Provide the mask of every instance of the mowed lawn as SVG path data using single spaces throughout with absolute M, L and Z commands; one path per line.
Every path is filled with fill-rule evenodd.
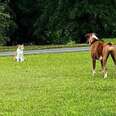
M 91 63 L 90 54 L 87 52 L 76 52 L 72 53 L 53 54 L 35 55 L 28 55 L 24 57 L 26 57 L 26 61 L 22 63 L 18 63 L 14 61 L 12 57 L 0 57 L 0 116 L 116 116 L 116 71 L 112 62 L 109 58 L 108 65 L 108 69 L 109 73 L 107 79 L 104 79 L 102 75 L 99 71 L 100 66 L 97 62 L 97 73 L 95 77 L 92 76 L 91 71 Z

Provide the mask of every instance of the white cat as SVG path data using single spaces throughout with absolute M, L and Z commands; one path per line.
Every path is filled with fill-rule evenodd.
M 24 51 L 24 45 L 18 45 L 16 52 L 16 61 L 19 62 L 23 62 L 24 60 L 24 54 L 23 49 Z

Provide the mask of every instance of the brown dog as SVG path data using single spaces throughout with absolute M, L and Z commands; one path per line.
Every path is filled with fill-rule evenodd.
M 88 33 L 84 36 L 86 36 L 88 42 L 89 42 L 91 54 L 93 66 L 93 75 L 95 74 L 96 62 L 96 60 L 99 60 L 101 63 L 102 70 L 104 74 L 104 78 L 108 77 L 107 76 L 107 71 L 106 66 L 107 60 L 110 54 L 113 60 L 115 65 L 116 65 L 116 46 L 111 44 L 112 43 L 106 43 L 101 40 L 99 40 L 99 38 L 94 34 L 96 33 Z

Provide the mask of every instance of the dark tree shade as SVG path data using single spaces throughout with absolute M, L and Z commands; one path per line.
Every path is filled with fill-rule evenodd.
M 116 1 L 114 0 L 10 0 L 6 2 L 8 2 L 9 10 L 11 16 L 16 25 L 15 32 L 14 30 L 12 34 L 10 34 L 10 41 L 11 43 L 20 42 L 26 43 L 43 44 L 65 44 L 68 42 L 72 41 L 81 42 L 85 42 L 84 35 L 85 33 L 89 32 L 93 32 L 97 33 L 103 37 L 112 37 L 116 36 Z

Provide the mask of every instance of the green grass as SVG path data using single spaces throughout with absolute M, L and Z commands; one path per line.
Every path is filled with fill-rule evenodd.
M 102 40 L 106 41 L 104 42 L 111 42 L 112 44 L 116 44 L 116 38 L 106 38 Z
M 86 52 L 76 52 L 74 53 L 51 54 L 39 55 L 28 55 L 24 57 L 26 57 L 26 61 L 22 63 L 18 63 L 13 61 L 12 57 L 0 57 L 0 116 L 116 116 L 116 74 L 112 64 L 111 59 L 109 59 L 108 66 L 108 70 L 109 72 L 107 80 L 103 78 L 102 74 L 98 73 L 92 78 L 91 71 L 91 62 L 90 55 Z M 97 72 L 99 72 L 100 65 L 97 62 Z

